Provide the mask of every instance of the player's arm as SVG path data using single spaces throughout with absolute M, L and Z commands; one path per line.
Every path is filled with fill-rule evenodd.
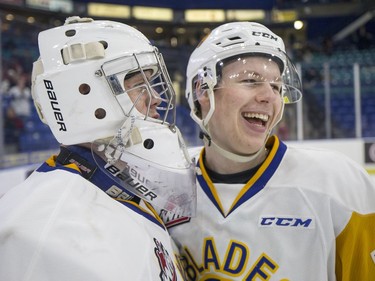
M 336 277 L 338 281 L 350 281 L 355 280 L 368 281 L 375 280 L 375 213 L 365 214 L 361 214 L 353 212 L 347 224 L 341 233 L 336 237 Z

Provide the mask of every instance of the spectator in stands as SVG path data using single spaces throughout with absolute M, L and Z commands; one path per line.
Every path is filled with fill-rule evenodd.
M 13 108 L 17 117 L 18 117 L 25 121 L 31 114 L 31 108 L 32 104 L 31 95 L 30 89 L 28 83 L 28 79 L 29 75 L 25 73 L 20 73 L 16 81 L 16 84 L 9 89 L 8 94 L 11 100 L 10 104 Z
M 4 123 L 3 121 L 4 129 L 4 139 L 6 147 L 6 153 L 12 153 L 19 152 L 19 139 L 23 132 L 25 127 L 25 122 L 31 113 L 31 97 L 29 85 L 27 81 L 29 81 L 29 74 L 23 72 L 23 69 L 18 60 L 13 58 L 2 63 L 5 70 L 3 73 L 0 90 L 2 100 Z
M 19 151 L 19 139 L 22 132 L 24 128 L 24 123 L 22 119 L 18 117 L 13 107 L 9 105 L 5 107 L 4 108 L 4 140 L 6 149 L 6 153 L 15 153 Z

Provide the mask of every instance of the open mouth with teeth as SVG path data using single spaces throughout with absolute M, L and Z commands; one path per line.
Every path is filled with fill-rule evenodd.
M 265 114 L 257 113 L 242 113 L 243 117 L 250 123 L 259 125 L 260 126 L 266 126 L 267 121 L 269 120 L 269 116 Z

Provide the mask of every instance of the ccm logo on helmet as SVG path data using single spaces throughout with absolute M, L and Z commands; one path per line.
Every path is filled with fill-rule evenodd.
M 278 38 L 268 33 L 260 32 L 253 31 L 252 34 L 254 36 L 262 37 L 271 39 L 277 41 L 278 41 Z
M 49 80 L 43 80 L 50 102 L 54 115 L 55 119 L 60 127 L 59 126 L 59 131 L 67 131 L 63 116 L 59 107 L 59 106 L 55 92 L 53 90 L 53 86 L 51 81 Z

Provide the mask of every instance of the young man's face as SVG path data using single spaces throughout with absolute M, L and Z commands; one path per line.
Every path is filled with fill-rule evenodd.
M 143 74 L 139 72 L 129 77 L 130 78 L 125 77 L 124 84 L 125 89 L 130 98 L 135 105 L 136 109 L 141 113 L 149 116 L 156 119 L 160 118 L 160 114 L 157 111 L 157 107 L 161 102 L 159 94 L 153 89 L 151 94 L 146 90 L 148 89 L 144 86 L 145 82 Z M 145 70 L 144 73 L 147 79 L 150 80 L 152 72 L 151 70 Z
M 278 120 L 282 109 L 281 82 L 279 66 L 273 61 L 264 57 L 247 57 L 229 62 L 222 68 L 222 78 L 217 86 L 214 94 L 215 100 L 215 111 L 209 123 L 209 130 L 213 139 L 217 144 L 225 149 L 238 154 L 246 155 L 257 152 L 263 145 L 268 134 Z M 203 112 L 207 111 L 202 106 Z

